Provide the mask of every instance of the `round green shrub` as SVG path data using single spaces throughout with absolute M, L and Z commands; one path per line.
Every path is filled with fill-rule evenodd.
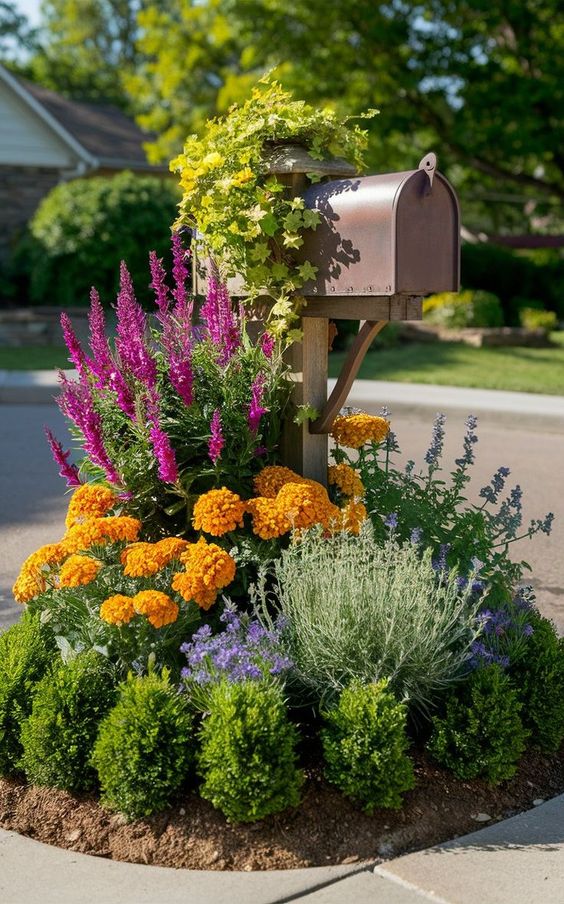
M 168 672 L 164 669 L 162 677 L 154 673 L 141 677 L 132 676 L 120 686 L 118 701 L 101 724 L 91 761 L 97 770 L 102 792 L 102 802 L 111 809 L 119 810 L 130 818 L 148 816 L 166 806 L 171 796 L 184 782 L 188 776 L 193 762 L 194 737 L 193 720 L 186 697 L 180 694 L 170 682 Z
M 552 622 L 536 613 L 531 613 L 530 622 L 534 632 L 527 642 L 520 657 L 511 670 L 511 675 L 523 704 L 522 717 L 524 725 L 530 730 L 532 742 L 545 752 L 556 752 L 564 739 L 564 638 L 559 637 Z
M 90 790 L 96 786 L 96 775 L 89 762 L 100 722 L 116 699 L 114 671 L 107 659 L 96 652 L 90 651 L 79 655 L 66 664 L 61 661 L 45 675 L 37 687 L 31 714 L 22 727 L 22 739 L 23 753 L 21 762 L 29 782 L 75 791 Z
M 239 684 L 220 683 L 210 691 L 209 712 L 202 725 L 198 770 L 204 781 L 200 790 L 201 796 L 208 800 L 231 821 L 242 822 L 255 821 L 299 803 L 303 775 L 296 765 L 297 730 L 289 721 L 281 689 L 275 685 L 257 681 L 249 681 Z
M 528 732 L 524 727 L 520 715 L 522 707 L 516 691 L 509 678 L 497 664 L 476 669 L 447 701 L 444 717 L 434 717 L 433 730 L 428 746 L 428 751 L 437 762 L 449 769 L 460 779 L 470 779 L 482 776 L 494 785 L 513 776 L 516 771 L 516 765 L 524 750 Z
M 519 312 L 521 326 L 530 329 L 542 329 L 548 332 L 554 331 L 558 326 L 558 317 L 554 311 L 541 310 L 531 307 L 524 307 Z
M 494 294 L 480 290 L 467 290 L 458 293 L 446 292 L 430 296 L 424 300 L 423 311 L 427 322 L 450 329 L 494 327 L 503 326 L 503 313 L 499 298 Z
M 130 172 L 124 172 L 114 177 L 97 177 L 72 181 L 57 186 L 43 199 L 30 223 L 28 236 L 22 240 L 24 245 L 16 254 L 20 268 L 27 270 L 31 303 L 67 306 L 87 304 L 91 285 L 95 285 L 106 303 L 113 300 L 117 292 L 120 260 L 127 260 L 140 302 L 149 302 L 149 284 L 148 251 L 154 249 L 160 257 L 168 258 L 171 225 L 176 215 L 178 190 L 173 181 L 152 176 L 137 176 Z
M 26 611 L 19 622 L 11 627 L 0 636 L 0 774 L 8 775 L 18 771 L 18 764 L 22 753 L 21 738 L 21 726 L 31 711 L 33 695 L 36 686 L 58 654 L 52 637 L 41 624 L 38 616 L 32 616 Z
M 409 744 L 406 732 L 407 709 L 387 689 L 388 681 L 384 679 L 366 686 L 357 680 L 343 690 L 336 707 L 325 714 L 326 727 L 321 732 L 325 762 L 325 777 L 346 795 L 360 802 L 366 812 L 371 813 L 376 807 L 399 808 L 402 803 L 401 793 L 413 787 L 415 782 L 412 761 L 406 753 Z

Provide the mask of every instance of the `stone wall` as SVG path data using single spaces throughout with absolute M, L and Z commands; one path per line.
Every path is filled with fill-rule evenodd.
M 42 198 L 56 185 L 61 181 L 61 172 L 57 169 L 41 167 L 18 167 L 1 165 L 0 170 L 0 260 L 6 259 L 15 241 L 35 211 Z

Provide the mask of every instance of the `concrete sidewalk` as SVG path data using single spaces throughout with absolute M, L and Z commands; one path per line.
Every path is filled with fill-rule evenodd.
M 483 420 L 493 419 L 497 424 L 504 421 L 513 423 L 517 417 L 525 425 L 529 424 L 540 425 L 554 432 L 564 432 L 564 396 L 558 396 L 412 383 L 401 383 L 371 380 L 356 380 L 352 388 L 346 404 L 362 407 L 379 403 L 386 405 L 396 412 L 408 413 L 413 412 L 434 414 L 438 411 L 464 413 L 480 413 Z M 50 404 L 58 393 L 57 374 L 53 371 L 10 371 L 0 370 L 0 404 Z M 334 386 L 336 381 L 332 379 L 328 381 L 329 392 Z M 66 371 L 71 380 L 77 375 L 74 371 Z
M 98 904 L 247 904 L 282 904 L 292 901 L 320 904 L 412 904 L 431 901 L 446 904 L 564 904 L 564 795 L 520 815 L 445 844 L 383 863 L 301 870 L 246 873 L 180 870 L 116 862 L 50 847 L 11 832 L 0 831 L 0 900 L 5 904 L 90 904 L 93 898 Z

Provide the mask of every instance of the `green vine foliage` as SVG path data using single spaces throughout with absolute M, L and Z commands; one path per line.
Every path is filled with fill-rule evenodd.
M 363 167 L 363 152 L 367 143 L 366 132 L 348 118 L 342 121 L 332 109 L 317 109 L 301 101 L 297 101 L 276 82 L 266 76 L 243 105 L 232 107 L 226 116 L 208 121 L 202 136 L 191 135 L 187 140 L 183 152 L 171 162 L 171 169 L 179 174 L 183 194 L 177 226 L 186 224 L 198 234 L 199 250 L 204 256 L 210 254 L 218 265 L 223 278 L 241 274 L 251 301 L 261 295 L 270 295 L 274 301 L 269 316 L 269 331 L 278 336 L 286 335 L 289 342 L 299 338 L 299 333 L 291 328 L 295 323 L 300 304 L 299 289 L 318 272 L 311 262 L 295 260 L 294 253 L 303 243 L 303 231 L 317 228 L 320 218 L 319 212 L 306 209 L 302 198 L 291 198 L 282 183 L 269 173 L 268 150 L 285 143 L 300 144 L 314 160 L 334 155 L 346 158 L 360 171 Z M 371 118 L 378 111 L 370 110 L 360 118 Z M 311 182 L 319 181 L 319 175 L 309 173 Z

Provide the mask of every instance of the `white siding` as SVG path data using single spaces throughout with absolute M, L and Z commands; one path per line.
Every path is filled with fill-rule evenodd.
M 46 124 L 6 85 L 0 81 L 0 165 L 38 166 L 64 168 L 77 166 L 78 158 Z

